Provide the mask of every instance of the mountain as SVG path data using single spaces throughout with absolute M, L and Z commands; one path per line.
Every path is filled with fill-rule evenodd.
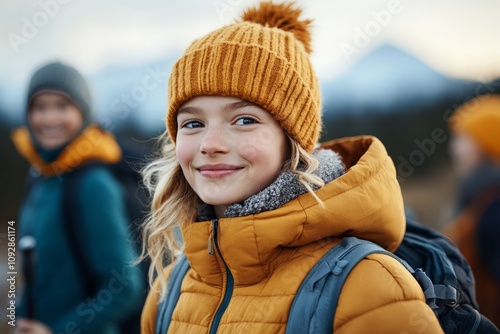
M 402 50 L 391 45 L 383 45 L 362 58 L 343 74 L 328 82 L 323 83 L 323 99 L 328 111 L 336 113 L 344 113 L 395 112 L 402 106 L 410 104 L 416 104 L 425 106 L 445 97 L 456 98 L 472 90 L 476 83 L 468 81 L 450 78 L 438 72 L 414 56 Z
M 166 110 L 166 97 L 168 78 L 174 61 L 171 57 L 162 61 L 139 66 L 117 67 L 110 67 L 89 78 L 89 83 L 93 90 L 94 104 L 99 123 L 109 130 L 116 132 L 125 127 L 131 127 L 140 132 L 150 133 L 165 129 L 163 124 Z
M 325 124 L 335 124 L 328 127 L 326 139 L 334 130 L 336 134 L 344 134 L 381 132 L 383 129 L 372 129 L 374 122 L 385 121 L 397 114 L 404 113 L 410 119 L 410 113 L 423 119 L 432 110 L 441 114 L 454 105 L 463 102 L 467 96 L 473 96 L 479 83 L 450 78 L 440 73 L 409 53 L 390 45 L 383 45 L 360 59 L 343 74 L 329 81 L 321 82 L 323 97 Z M 104 127 L 115 132 L 126 129 L 143 133 L 147 136 L 164 131 L 164 120 L 167 101 L 166 92 L 169 73 L 176 58 L 170 56 L 156 62 L 145 64 L 113 65 L 105 68 L 87 79 L 92 91 L 95 117 Z M 0 121 L 8 124 L 17 125 L 23 122 L 24 94 L 25 88 L 17 81 L 0 80 Z M 348 126 L 337 130 L 336 125 L 343 116 L 344 123 L 350 120 Z M 358 118 L 363 115 L 366 119 Z
M 363 57 L 342 75 L 323 84 L 323 100 L 324 108 L 322 141 L 343 137 L 359 135 L 372 135 L 378 137 L 384 144 L 389 154 L 393 159 L 400 175 L 404 175 L 423 172 L 437 165 L 448 160 L 448 144 L 449 134 L 447 122 L 456 106 L 479 94 L 483 94 L 491 90 L 491 83 L 482 83 L 451 78 L 435 70 L 417 58 L 402 50 L 389 45 L 384 45 Z

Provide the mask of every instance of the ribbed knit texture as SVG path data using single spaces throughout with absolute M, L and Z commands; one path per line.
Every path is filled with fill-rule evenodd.
M 257 104 L 270 112 L 291 137 L 295 139 L 305 149 L 311 153 L 318 140 L 321 127 L 321 104 L 319 83 L 304 46 L 293 33 L 277 28 L 250 22 L 240 22 L 221 28 L 194 42 L 174 66 L 169 81 L 168 93 L 169 97 L 166 123 L 171 139 L 175 142 L 177 130 L 176 114 L 181 104 L 196 96 L 204 95 L 236 97 Z

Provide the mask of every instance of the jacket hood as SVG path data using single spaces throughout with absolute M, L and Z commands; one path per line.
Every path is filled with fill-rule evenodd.
M 121 157 L 121 150 L 113 135 L 103 130 L 96 125 L 91 125 L 85 129 L 82 133 L 65 147 L 54 161 L 50 162 L 44 161 L 40 155 L 31 139 L 29 131 L 26 127 L 19 128 L 14 131 L 12 135 L 12 139 L 19 153 L 29 161 L 36 170 L 46 177 L 49 177 L 69 172 L 78 167 L 92 161 L 100 161 L 106 163 L 115 163 L 119 161 Z
M 300 196 L 275 210 L 240 217 L 219 219 L 217 232 L 218 248 L 226 264 L 233 274 L 236 285 L 250 284 L 269 277 L 270 273 L 300 249 L 319 249 L 334 238 L 339 240 L 346 236 L 354 236 L 372 241 L 391 251 L 395 250 L 402 240 L 405 229 L 404 209 L 401 191 L 396 176 L 395 168 L 382 143 L 374 137 L 364 136 L 331 141 L 322 145 L 323 148 L 332 150 L 340 154 L 346 167 L 346 173 L 315 192 L 324 203 L 320 204 L 308 193 Z M 192 268 L 208 283 L 220 284 L 221 268 L 216 256 L 209 255 L 207 251 L 207 243 L 214 227 L 214 222 L 183 223 L 182 229 L 185 251 Z

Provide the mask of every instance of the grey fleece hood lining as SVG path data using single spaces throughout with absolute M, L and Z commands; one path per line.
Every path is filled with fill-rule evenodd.
M 239 217 L 277 209 L 286 203 L 304 194 L 308 191 L 303 184 L 299 182 L 298 175 L 290 171 L 286 171 L 281 173 L 273 183 L 255 195 L 251 196 L 242 203 L 236 203 L 229 206 L 224 213 L 224 218 Z M 325 149 L 318 149 L 313 154 L 319 161 L 319 167 L 314 173 L 319 177 L 327 184 L 345 173 L 345 167 L 341 159 L 340 155 L 333 151 Z M 203 203 L 200 207 L 198 215 L 198 221 L 206 221 L 215 218 L 213 207 L 207 204 Z M 317 186 L 312 188 L 317 190 Z

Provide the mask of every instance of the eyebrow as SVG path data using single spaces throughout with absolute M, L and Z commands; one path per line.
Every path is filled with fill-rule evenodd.
M 183 113 L 190 113 L 194 114 L 199 113 L 202 111 L 200 108 L 196 107 L 184 107 L 180 109 L 179 109 L 177 113 L 177 115 L 179 115 Z
M 239 101 L 237 102 L 229 103 L 225 105 L 222 107 L 222 111 L 232 111 L 249 106 L 256 106 L 255 104 L 248 101 Z M 178 110 L 177 115 L 184 113 L 188 113 L 195 114 L 202 112 L 202 108 L 196 107 L 187 106 L 182 108 Z
M 227 104 L 223 107 L 223 111 L 232 111 L 249 106 L 254 106 L 256 105 L 248 101 L 239 101 L 237 102 Z

